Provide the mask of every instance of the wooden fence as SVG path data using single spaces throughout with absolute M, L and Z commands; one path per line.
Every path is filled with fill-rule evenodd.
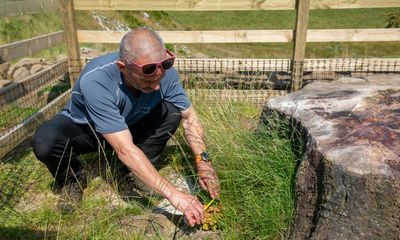
M 222 11 L 285 10 L 296 9 L 296 24 L 292 29 L 270 30 L 239 30 L 231 31 L 227 30 L 211 31 L 159 31 L 166 43 L 233 43 L 272 42 L 294 42 L 291 71 L 292 75 L 292 90 L 298 90 L 302 84 L 302 73 L 306 42 L 337 42 L 400 41 L 400 28 L 382 29 L 308 29 L 308 17 L 310 9 L 374 8 L 400 7 L 400 0 L 339 0 L 335 1 L 327 0 L 271 0 L 267 1 L 249 0 L 226 0 L 222 1 L 208 0 L 191 1 L 161 0 L 149 0 L 143 1 L 135 0 L 14 0 L 2 0 L 0 4 L 0 16 L 10 16 L 49 11 L 53 11 L 60 7 L 65 32 L 59 32 L 7 45 L 0 47 L 0 61 L 8 61 L 55 45 L 64 41 L 68 43 L 69 63 L 69 71 L 73 82 L 78 76 L 81 67 L 80 62 L 79 43 L 118 43 L 125 32 L 82 30 L 76 30 L 75 10 L 125 10 L 168 11 Z
M 143 10 L 188 11 L 204 11 L 217 10 L 221 11 L 248 10 L 279 10 L 296 9 L 296 23 L 294 31 L 290 29 L 274 30 L 247 30 L 225 31 L 161 31 L 160 34 L 166 43 L 238 43 L 261 42 L 294 42 L 291 71 L 292 75 L 292 90 L 301 89 L 303 72 L 306 42 L 367 41 L 400 41 L 400 29 L 330 29 L 318 30 L 308 29 L 308 18 L 310 9 L 366 8 L 395 7 L 400 7 L 400 0 L 356 0 L 352 1 L 344 0 L 333 1 L 327 0 L 282 0 L 257 1 L 251 0 L 235 0 L 217 1 L 211 0 L 189 1 L 154 0 L 143 1 L 121 0 L 74 0 L 65 0 L 65 11 L 84 10 Z M 118 43 L 125 32 L 77 30 L 75 25 L 70 21 L 64 21 L 68 26 L 67 36 L 76 41 L 68 41 L 70 52 L 77 52 L 76 48 L 80 42 L 105 43 Z

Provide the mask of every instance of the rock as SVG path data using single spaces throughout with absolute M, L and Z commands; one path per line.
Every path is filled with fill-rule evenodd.
M 13 82 L 10 80 L 8 80 L 0 79 L 0 88 L 6 87 L 7 86 L 11 83 Z
M 6 79 L 7 77 L 7 73 L 10 67 L 10 63 L 2 63 L 4 64 L 0 64 L 0 78 Z
M 393 75 L 378 75 L 365 78 L 344 78 L 336 81 L 310 84 L 300 91 L 271 99 L 263 111 L 263 119 L 276 110 L 288 117 L 294 118 L 301 126 L 307 140 L 306 151 L 298 170 L 295 189 L 297 199 L 296 214 L 290 239 L 399 239 L 400 235 L 400 110 L 400 77 Z
M 127 216 L 121 219 L 119 224 L 121 227 L 120 231 L 128 234 L 125 235 L 134 234 L 143 235 L 147 237 L 155 237 L 160 236 L 169 237 L 173 237 L 176 229 L 176 225 L 172 222 L 165 216 L 161 214 L 151 213 L 147 213 L 134 216 Z
M 30 76 L 30 71 L 25 67 L 21 67 L 16 70 L 15 71 L 13 74 L 13 80 L 15 81 L 19 81 L 29 76 Z
M 16 63 L 10 66 L 7 73 L 7 78 L 9 79 L 13 79 L 14 74 L 16 70 L 23 67 L 29 70 L 30 69 L 32 65 L 38 64 L 42 64 L 45 65 L 46 63 L 44 62 L 45 60 L 37 58 L 23 58 Z
M 23 67 L 27 67 L 25 68 L 30 69 L 31 66 L 35 64 L 41 64 L 45 61 L 39 58 L 23 58 L 13 65 L 13 67 L 18 68 Z
M 35 64 L 31 66 L 30 70 L 30 74 L 34 74 L 40 71 L 44 68 L 44 65 L 40 64 Z

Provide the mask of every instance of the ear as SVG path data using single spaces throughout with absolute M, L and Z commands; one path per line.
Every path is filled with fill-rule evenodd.
M 120 71 L 122 71 L 126 70 L 126 66 L 124 62 L 120 60 L 117 61 L 117 66 L 119 67 Z

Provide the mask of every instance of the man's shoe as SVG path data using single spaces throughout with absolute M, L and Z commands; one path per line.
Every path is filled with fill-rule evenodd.
M 83 189 L 81 185 L 77 182 L 72 182 L 74 183 L 69 183 L 63 186 L 61 190 L 61 193 L 58 205 L 58 209 L 63 213 L 71 213 L 75 211 L 77 207 L 81 202 L 83 198 Z

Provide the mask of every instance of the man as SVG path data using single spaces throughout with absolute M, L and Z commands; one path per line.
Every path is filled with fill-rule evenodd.
M 93 59 L 83 70 L 72 91 L 71 98 L 63 110 L 52 119 L 41 126 L 34 135 L 33 144 L 34 153 L 39 160 L 44 163 L 55 178 L 55 182 L 62 187 L 63 191 L 75 194 L 75 199 L 81 200 L 85 184 L 85 173 L 77 157 L 80 154 L 96 151 L 104 138 L 115 151 L 119 159 L 139 179 L 153 191 L 162 195 L 176 208 L 184 213 L 189 225 L 200 224 L 205 220 L 203 206 L 196 197 L 179 191 L 157 172 L 149 159 L 154 159 L 160 154 L 168 140 L 182 122 L 186 138 L 195 156 L 200 186 L 209 192 L 213 199 L 219 196 L 219 180 L 208 158 L 204 141 L 204 132 L 197 115 L 179 81 L 178 72 L 173 68 L 174 54 L 167 50 L 161 38 L 153 31 L 147 28 L 138 28 L 130 31 L 121 40 L 119 53 L 112 53 Z

